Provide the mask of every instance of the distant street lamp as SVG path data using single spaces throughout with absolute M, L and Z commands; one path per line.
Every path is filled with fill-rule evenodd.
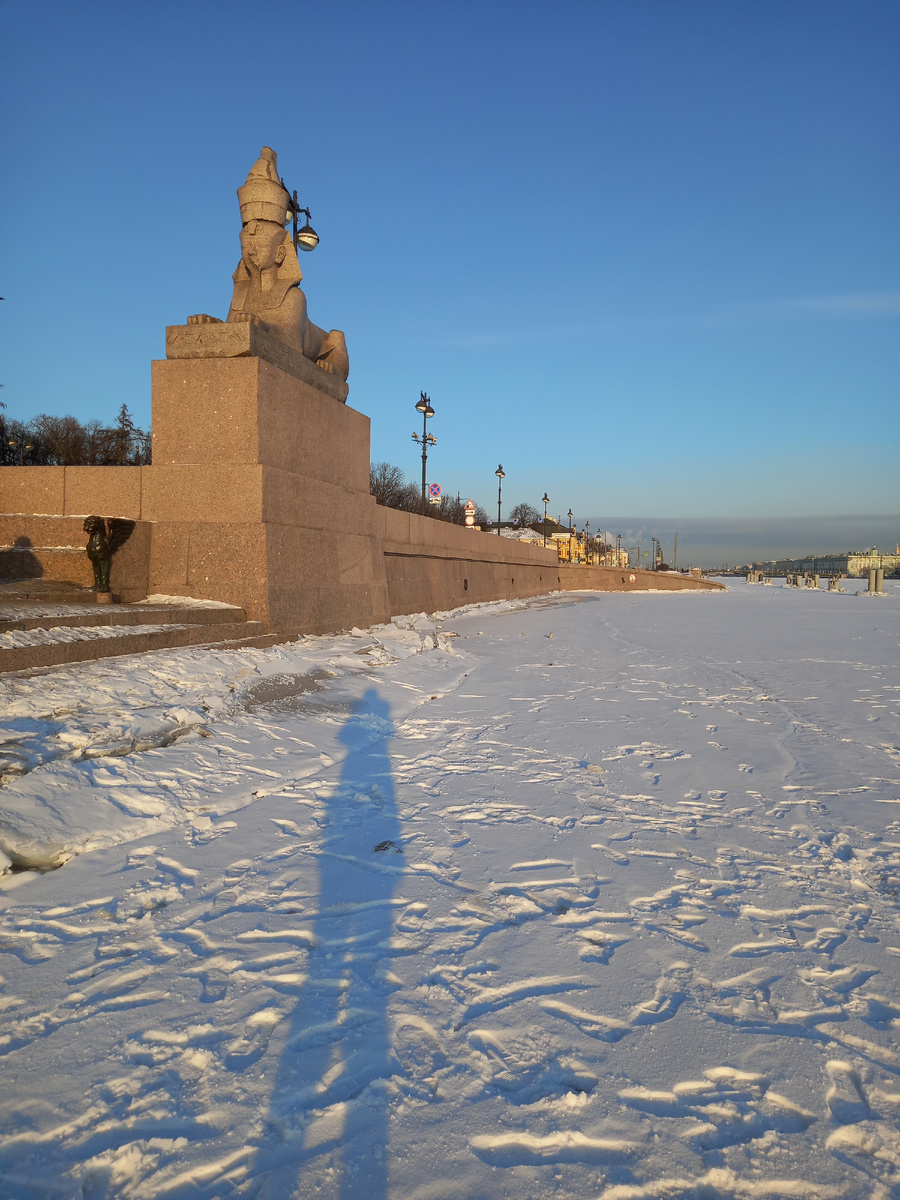
M 426 503 L 427 455 L 428 447 L 436 444 L 436 438 L 427 431 L 427 420 L 435 414 L 428 397 L 424 392 L 420 392 L 420 400 L 415 406 L 416 410 L 423 415 L 423 433 L 421 437 L 414 431 L 412 438 L 417 445 L 421 443 L 422 449 L 422 516 L 426 515 Z
M 622 535 L 617 533 L 616 538 L 616 565 L 619 566 L 620 564 L 620 556 Z
M 501 521 L 501 507 L 502 485 L 502 480 L 506 476 L 501 463 L 495 472 L 498 478 L 498 525 L 497 532 L 499 537 L 501 533 L 500 525 Z
M 547 541 L 546 525 L 547 517 L 547 507 L 550 501 L 546 491 L 545 492 L 542 498 L 542 502 L 544 506 L 543 531 L 543 538 L 544 546 L 546 549 Z
M 586 521 L 584 529 L 585 562 L 589 565 L 591 565 L 591 557 L 589 549 L 590 531 L 590 522 Z
M 30 443 L 24 443 L 19 442 L 18 445 L 19 465 L 23 467 L 24 452 L 33 449 L 33 445 Z M 9 439 L 8 444 L 11 448 L 15 448 L 17 444 L 16 439 Z

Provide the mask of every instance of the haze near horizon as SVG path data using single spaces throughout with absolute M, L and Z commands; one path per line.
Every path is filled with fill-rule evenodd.
M 900 538 L 900 517 L 879 515 L 725 519 L 707 518 L 631 517 L 589 518 L 591 530 L 623 535 L 621 544 L 650 552 L 652 537 L 660 540 L 664 561 L 673 565 L 674 538 L 678 535 L 677 565 L 710 568 L 748 564 L 752 562 L 872 549 L 874 545 L 883 554 L 893 553 Z M 575 514 L 579 530 L 584 522 Z

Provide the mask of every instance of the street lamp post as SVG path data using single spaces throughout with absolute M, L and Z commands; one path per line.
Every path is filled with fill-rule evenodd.
M 505 473 L 501 464 L 499 464 L 497 469 L 495 472 L 498 478 L 498 525 L 497 532 L 499 537 L 501 534 L 500 524 L 501 522 L 501 508 L 502 486 L 502 481 L 505 477 Z
M 584 537 L 585 561 L 587 565 L 592 565 L 592 555 L 589 549 L 590 533 L 590 522 L 586 521 L 584 529 Z
M 22 443 L 21 441 L 17 443 L 15 439 L 9 439 L 8 444 L 11 448 L 15 448 L 18 444 L 19 463 L 20 467 L 24 465 L 24 452 L 32 449 L 33 445 L 30 443 Z
M 620 555 L 622 535 L 617 533 L 616 538 L 616 565 L 619 566 L 621 565 Z
M 546 490 L 542 498 L 542 502 L 544 506 L 543 531 L 543 542 L 545 549 L 547 544 L 546 524 L 547 518 L 547 507 L 550 501 Z
M 319 242 L 319 237 L 310 224 L 310 209 L 299 206 L 296 189 L 292 196 L 288 197 L 287 206 L 292 218 L 292 242 L 296 249 L 309 252 L 315 249 Z M 298 229 L 298 219 L 301 212 L 306 216 L 306 224 Z M 287 189 L 282 179 L 281 183 L 287 193 Z
M 427 458 L 428 447 L 436 444 L 436 438 L 427 431 L 427 420 L 435 415 L 434 410 L 426 393 L 420 391 L 420 400 L 415 406 L 416 410 L 423 415 L 423 433 L 421 437 L 414 431 L 412 438 L 416 444 L 421 444 L 422 448 L 422 515 L 426 516 Z

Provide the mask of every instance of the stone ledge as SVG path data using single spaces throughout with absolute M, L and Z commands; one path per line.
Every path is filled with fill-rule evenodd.
M 134 632 L 122 636 L 65 642 L 52 642 L 12 648 L 0 648 L 0 673 L 67 665 L 76 663 L 153 651 L 197 647 L 259 645 L 271 645 L 287 639 L 283 636 L 265 633 L 262 623 L 250 621 L 191 626 L 141 632 L 140 626 L 134 627 Z
M 283 342 L 260 321 L 227 323 L 216 321 L 210 321 L 179 326 L 169 326 L 166 330 L 166 356 L 168 360 L 247 357 L 256 357 L 271 363 L 289 374 L 340 402 L 346 402 L 350 387 L 345 382 L 308 360 L 297 350 Z

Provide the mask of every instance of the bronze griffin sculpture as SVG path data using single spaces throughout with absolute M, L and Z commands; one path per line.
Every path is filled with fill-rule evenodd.
M 100 593 L 110 593 L 110 569 L 112 557 L 116 552 L 129 538 L 135 526 L 135 521 L 118 518 L 105 518 L 92 514 L 85 519 L 83 528 L 89 535 L 86 551 L 93 567 L 94 579 L 93 591 Z

